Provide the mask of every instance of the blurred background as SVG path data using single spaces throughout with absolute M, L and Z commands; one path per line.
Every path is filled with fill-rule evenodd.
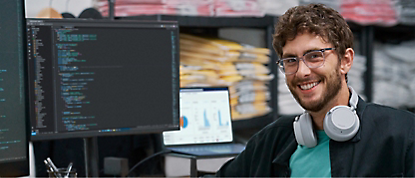
M 349 84 L 367 101 L 415 112 L 415 58 L 412 53 L 415 48 L 415 1 L 411 0 L 26 0 L 26 18 L 82 18 L 124 20 L 171 20 L 178 21 L 180 26 L 180 87 L 211 86 L 228 86 L 231 91 L 231 105 L 234 130 L 240 142 L 245 142 L 256 132 L 279 117 L 301 114 L 303 110 L 292 97 L 285 83 L 284 77 L 277 69 L 275 62 L 278 58 L 271 45 L 274 24 L 287 9 L 300 4 L 321 3 L 338 10 L 348 22 L 354 34 L 356 55 L 352 69 L 348 75 Z M 99 138 L 99 147 L 108 149 L 99 149 L 100 168 L 103 169 L 102 159 L 107 156 L 127 157 L 131 166 L 161 148 L 157 140 L 160 136 L 156 133 L 151 135 L 123 136 Z M 47 156 L 65 153 L 59 161 L 77 160 L 82 165 L 82 155 L 76 154 L 82 147 L 82 140 L 74 139 L 34 142 L 37 176 L 47 176 L 41 161 Z M 148 167 L 141 167 L 136 175 L 163 175 L 162 170 L 157 160 Z M 79 170 L 79 175 L 83 175 L 83 170 Z

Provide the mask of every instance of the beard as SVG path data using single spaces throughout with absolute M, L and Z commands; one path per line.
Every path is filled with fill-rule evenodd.
M 291 85 L 288 85 L 291 92 L 293 96 L 296 100 L 304 109 L 308 111 L 315 112 L 322 110 L 340 91 L 341 87 L 341 75 L 339 71 L 340 66 L 339 66 L 331 73 L 326 81 L 326 86 L 323 92 L 323 96 L 316 101 L 307 103 L 300 99 L 298 95 L 295 91 L 295 90 L 297 86 L 295 81 L 293 81 Z

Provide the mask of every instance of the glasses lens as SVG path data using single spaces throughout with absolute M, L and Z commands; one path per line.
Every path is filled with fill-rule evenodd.
M 297 59 L 295 58 L 287 58 L 283 59 L 281 63 L 283 65 L 281 65 L 285 73 L 288 74 L 295 73 L 297 69 L 298 63 Z
M 319 67 L 323 64 L 324 60 L 323 52 L 318 51 L 316 52 L 311 52 L 305 55 L 304 58 L 305 61 L 308 67 L 313 68 Z

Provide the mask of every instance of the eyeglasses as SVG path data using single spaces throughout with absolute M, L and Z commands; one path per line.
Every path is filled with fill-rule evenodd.
M 282 73 L 284 73 L 287 75 L 296 73 L 298 69 L 299 65 L 299 61 L 302 60 L 308 68 L 316 68 L 321 67 L 324 63 L 325 59 L 324 54 L 324 52 L 328 50 L 333 50 L 336 48 L 322 48 L 324 49 L 310 51 L 306 53 L 301 57 L 291 57 L 283 58 L 279 60 L 276 62 L 280 69 Z

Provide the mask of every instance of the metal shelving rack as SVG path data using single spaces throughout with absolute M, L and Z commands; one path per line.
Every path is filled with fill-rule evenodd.
M 358 49 L 357 49 L 360 53 L 362 55 L 366 56 L 366 70 L 364 74 L 365 91 L 364 92 L 366 99 L 367 103 L 372 101 L 373 85 L 373 53 L 374 31 L 374 27 L 372 26 L 363 26 L 352 22 L 348 22 L 349 25 L 354 34 L 358 37 L 359 41 L 360 44 Z

